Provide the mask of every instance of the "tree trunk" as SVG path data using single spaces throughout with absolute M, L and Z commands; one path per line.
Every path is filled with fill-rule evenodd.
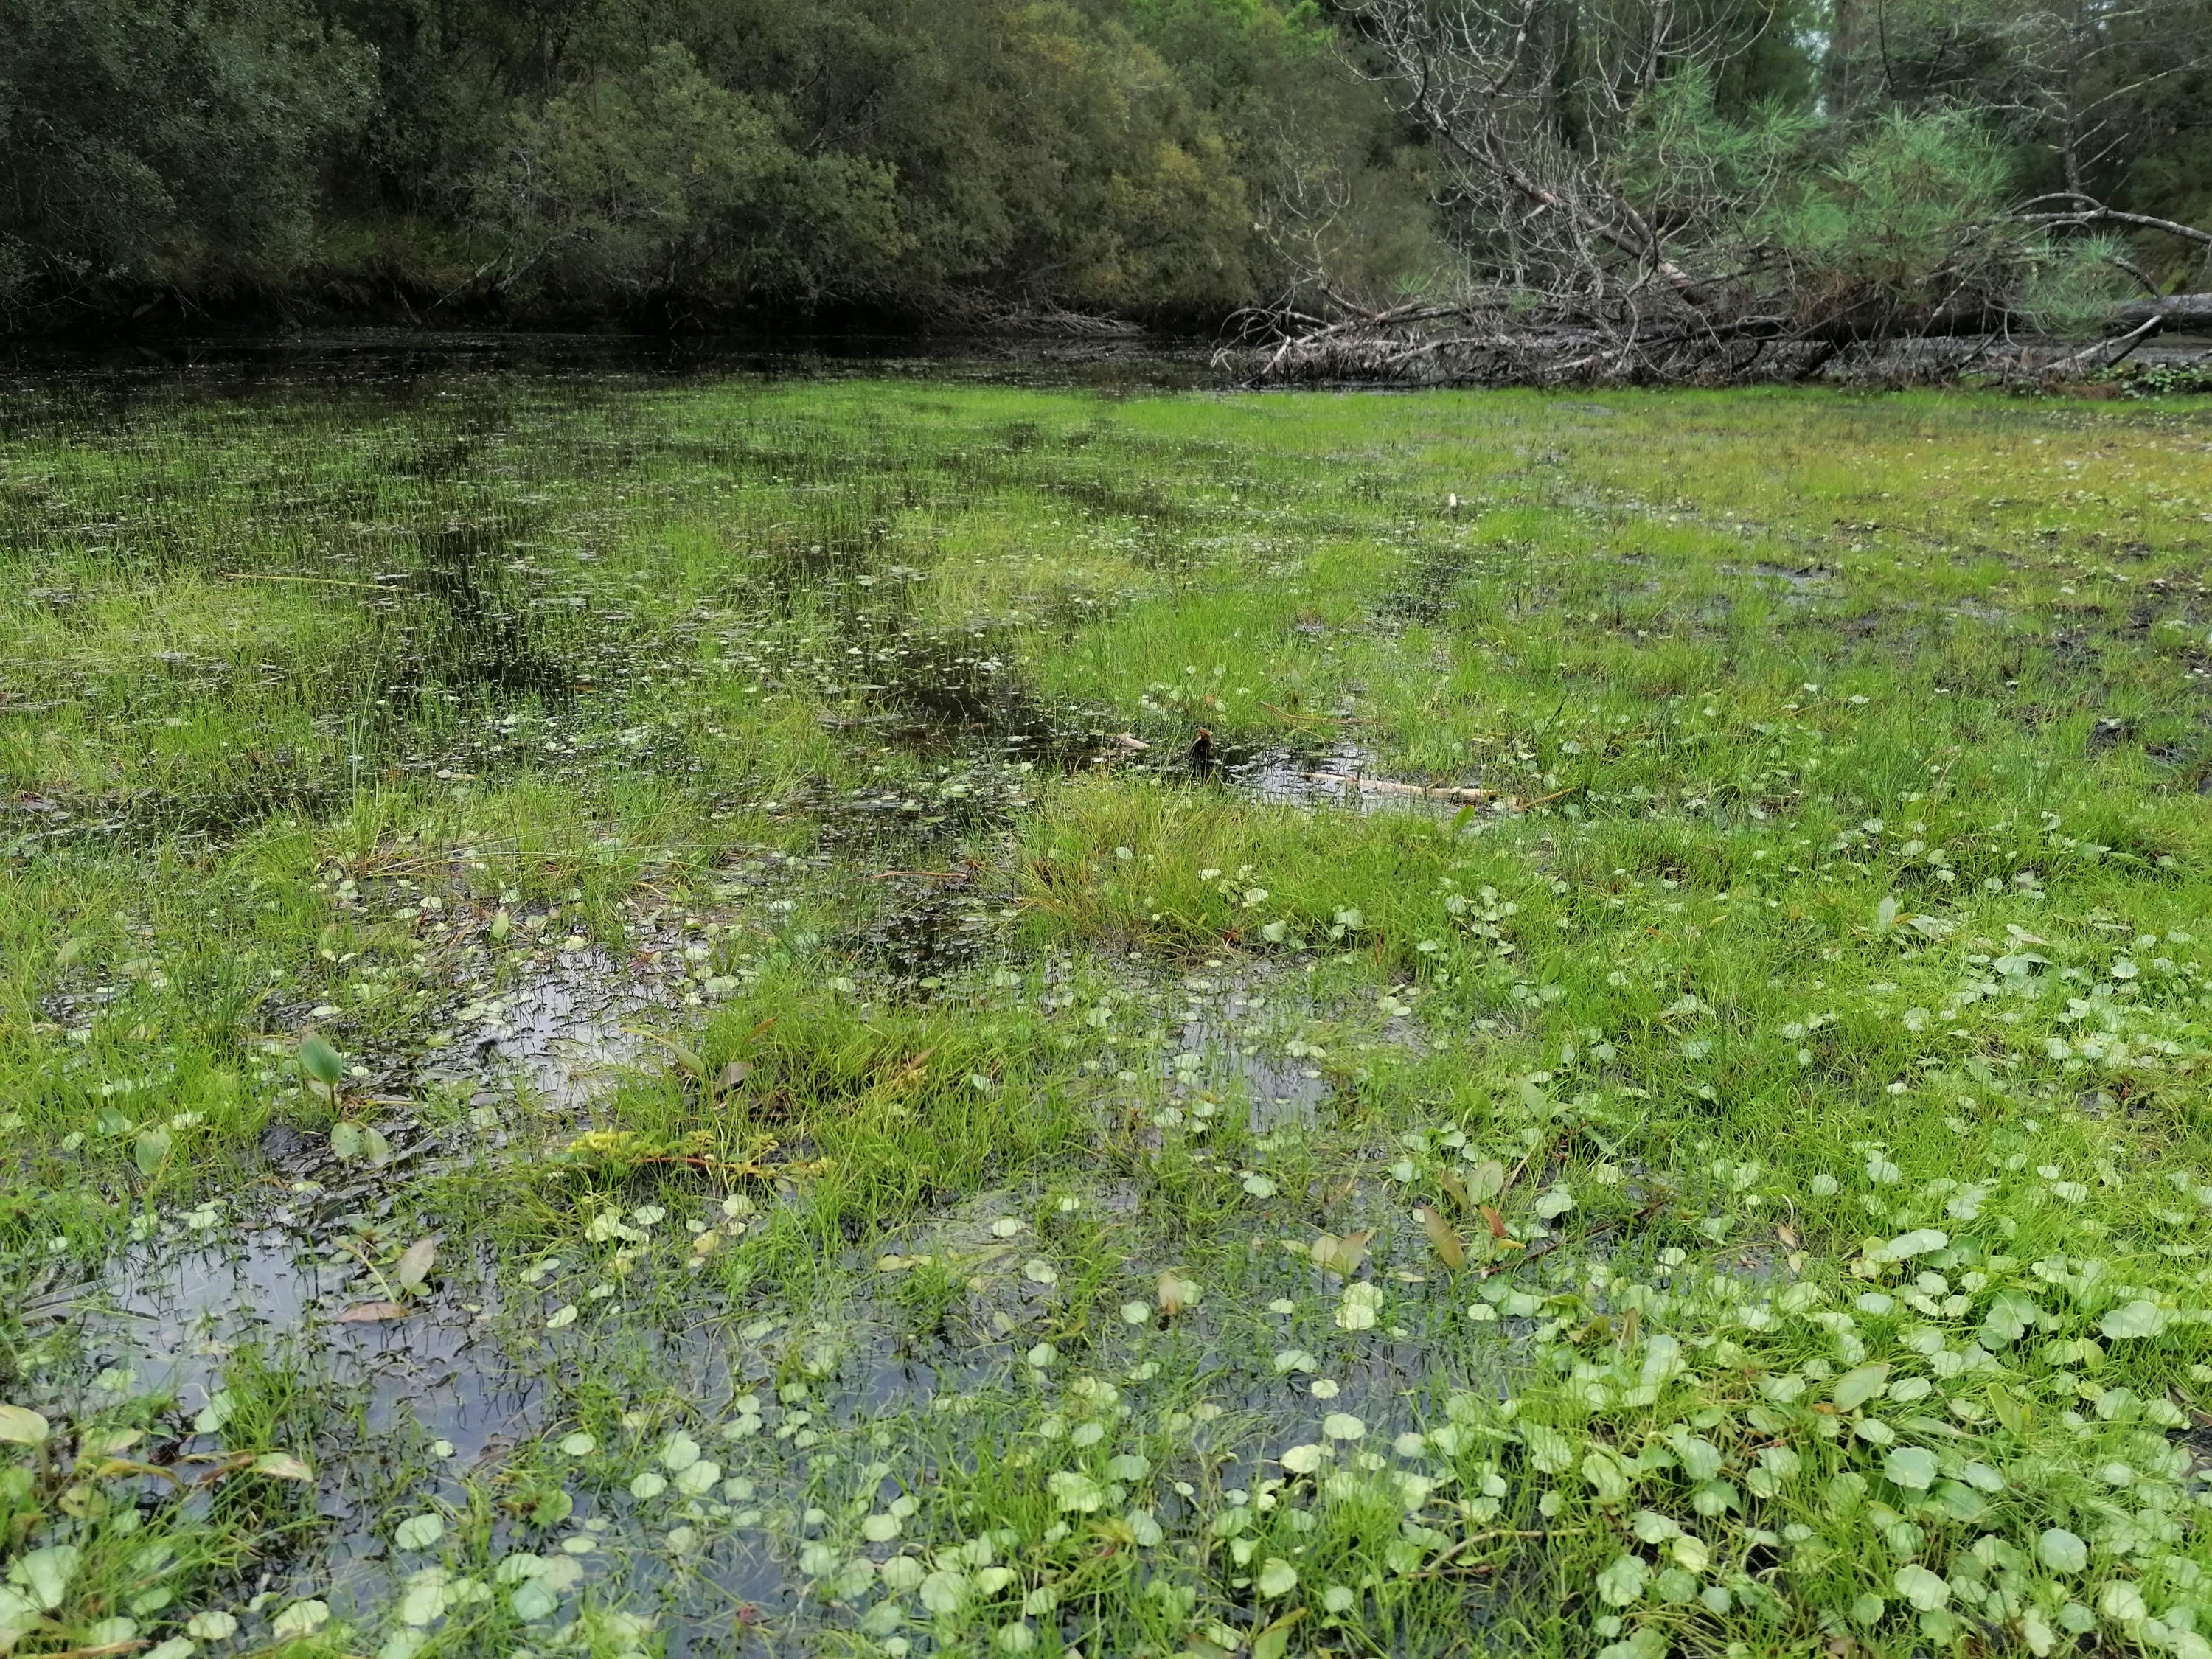
M 2112 319 L 2124 328 L 2131 329 L 2157 318 L 2162 332 L 2212 332 L 2212 293 L 2195 293 L 2131 301 L 2116 307 Z

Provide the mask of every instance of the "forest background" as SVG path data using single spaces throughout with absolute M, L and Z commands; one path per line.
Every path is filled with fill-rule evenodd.
M 1488 115 L 1501 143 L 1587 181 L 1649 242 L 1628 252 L 1664 270 L 1668 236 L 1702 240 L 1711 264 L 1786 272 L 1793 292 L 1875 285 L 1939 307 L 1960 286 L 1960 242 L 2045 197 L 2046 215 L 2004 253 L 2004 303 L 2058 325 L 2132 295 L 2207 288 L 2205 241 L 2115 218 L 2051 224 L 2049 201 L 2201 226 L 2212 221 L 2212 0 L 1528 0 L 1511 5 L 1231 0 L 0 0 L 0 329 L 28 330 L 230 315 L 720 328 L 751 319 L 957 324 L 1062 308 L 1206 325 L 1255 303 L 1338 316 L 1529 277 L 1523 208 L 1478 186 L 1452 132 L 1423 115 L 1424 52 L 1480 36 L 1510 48 L 1520 82 Z

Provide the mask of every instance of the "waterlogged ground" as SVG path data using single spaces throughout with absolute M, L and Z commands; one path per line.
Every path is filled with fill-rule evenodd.
M 1799 394 L 1273 396 L 993 386 L 948 372 L 867 380 L 671 379 L 398 365 L 237 387 L 204 370 L 17 383 L 0 398 L 0 1646 L 20 1655 L 1187 1655 L 2212 1653 L 2212 1146 L 2205 1077 L 2212 928 L 2212 411 L 2200 406 Z

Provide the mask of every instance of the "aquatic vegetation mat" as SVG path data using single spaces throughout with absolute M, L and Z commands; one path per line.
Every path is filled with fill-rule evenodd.
M 951 371 L 826 381 L 421 367 L 398 376 L 208 387 L 188 371 L 15 383 L 0 407 L 0 1650 L 23 1655 L 1188 1655 L 2212 1653 L 2212 1154 L 2206 1085 L 2212 896 L 2212 418 L 2204 404 L 1789 394 L 1295 396 L 995 386 Z

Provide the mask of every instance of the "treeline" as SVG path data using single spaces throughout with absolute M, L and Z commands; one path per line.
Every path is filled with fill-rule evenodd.
M 420 318 L 721 325 L 748 315 L 855 311 L 903 319 L 970 319 L 1054 307 L 1199 320 L 1267 301 L 1358 309 L 1449 286 L 1515 240 L 1418 106 L 1419 64 L 1388 48 L 1374 7 L 1255 0 L 0 0 L 0 319 L 13 327 L 271 308 Z M 2212 0 L 1682 0 L 1698 27 L 1638 68 L 1629 106 L 1585 108 L 1569 74 L 1535 91 L 1522 137 L 1568 153 L 1692 214 L 1706 180 L 1668 173 L 1678 163 L 1799 175 L 1848 239 L 1850 159 L 1885 120 L 1914 111 L 1967 134 L 1990 193 L 2072 189 L 2159 217 L 2201 221 L 2212 212 Z M 1514 10 L 1564 67 L 1636 27 L 1637 7 L 1564 0 Z M 2183 280 L 2197 250 L 2153 234 L 2112 252 L 2151 286 Z M 1648 95 L 1692 74 L 1696 97 Z M 1950 161 L 1905 154 L 1889 172 Z M 1433 20 L 1483 9 L 1438 0 Z
M 1213 316 L 1286 280 L 1267 217 L 1302 178 L 1327 176 L 1345 205 L 1329 246 L 1355 281 L 1389 283 L 1434 256 L 1419 148 L 1374 88 L 1344 73 L 1334 32 L 1313 7 L 1259 0 L 0 0 L 0 115 L 8 173 L 0 204 L 0 293 L 22 320 L 165 301 L 207 308 L 273 298 L 362 310 L 402 300 L 417 313 L 562 319 L 620 313 L 664 323 L 854 307 L 896 316 L 971 315 L 1021 305 Z

